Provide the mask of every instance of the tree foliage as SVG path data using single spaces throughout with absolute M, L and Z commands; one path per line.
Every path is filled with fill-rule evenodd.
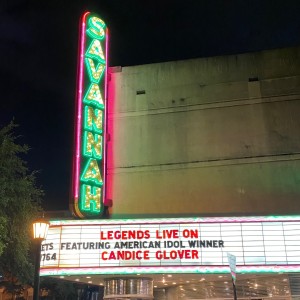
M 32 282 L 33 276 L 33 265 L 30 259 L 30 248 L 32 237 L 31 225 L 40 210 L 40 202 L 42 195 L 42 191 L 36 187 L 35 180 L 35 173 L 30 173 L 23 157 L 29 149 L 27 145 L 21 145 L 17 143 L 17 139 L 14 133 L 15 124 L 12 123 L 0 130 L 0 227 L 0 272 L 6 281 L 22 283 Z
M 76 284 L 72 282 L 64 281 L 54 278 L 47 277 L 43 278 L 42 278 L 40 286 L 42 290 L 43 289 L 44 289 L 48 291 L 47 296 L 43 297 L 43 299 L 49 299 L 66 300 L 70 300 L 77 299 L 77 297 Z

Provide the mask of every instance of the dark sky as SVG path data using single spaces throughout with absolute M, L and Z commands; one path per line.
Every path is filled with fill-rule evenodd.
M 209 56 L 241 53 L 283 47 L 300 45 L 300 0 L 242 0 L 236 1 L 232 0 L 112 0 L 82 1 L 52 0 L 44 1 L 2 0 L 0 6 L 0 75 L 1 79 L 0 126 L 6 125 L 14 118 L 16 123 L 20 125 L 16 132 L 20 135 L 19 142 L 27 144 L 32 148 L 26 158 L 28 162 L 30 170 L 39 170 L 38 183 L 45 190 L 45 197 L 43 205 L 46 210 L 68 209 L 72 155 L 74 102 L 75 94 L 79 16 L 86 10 L 94 12 L 104 19 L 110 29 L 110 66 L 126 66 Z

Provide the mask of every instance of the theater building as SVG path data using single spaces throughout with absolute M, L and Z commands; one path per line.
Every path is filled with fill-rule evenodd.
M 232 276 L 228 261 L 228 253 L 236 258 L 236 281 L 237 297 L 248 299 L 264 298 L 291 299 L 300 297 L 299 281 L 300 261 L 300 101 L 300 47 L 271 50 L 253 53 L 194 59 L 125 67 L 107 67 L 106 50 L 100 51 L 103 36 L 97 35 L 105 27 L 90 21 L 91 36 L 97 34 L 87 47 L 85 61 L 91 70 L 83 104 L 81 117 L 87 125 L 76 127 L 79 145 L 83 135 L 87 142 L 75 148 L 79 156 L 81 149 L 85 156 L 77 165 L 77 183 L 83 182 L 81 188 L 73 189 L 75 202 L 71 206 L 79 218 L 58 220 L 52 220 L 47 239 L 42 246 L 41 274 L 105 287 L 105 299 L 149 299 L 164 300 L 233 298 Z M 98 195 L 102 199 L 99 203 L 95 200 Z M 97 218 L 98 213 L 106 216 Z

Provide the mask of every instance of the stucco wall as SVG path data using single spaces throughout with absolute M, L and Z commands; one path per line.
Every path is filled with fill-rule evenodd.
M 129 67 L 110 69 L 109 94 L 110 103 L 108 116 L 110 139 L 108 143 L 110 157 L 108 161 L 108 196 L 113 200 L 112 215 L 116 217 L 129 215 L 138 216 L 170 215 L 269 214 L 300 213 L 300 100 L 300 47 L 231 56 L 206 58 Z

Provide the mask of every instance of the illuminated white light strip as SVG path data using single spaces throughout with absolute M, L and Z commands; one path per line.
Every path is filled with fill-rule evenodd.
M 86 274 L 113 275 L 121 274 L 126 275 L 139 273 L 146 274 L 152 274 L 175 273 L 207 274 L 224 273 L 230 273 L 229 266 L 189 266 L 185 267 L 134 267 L 126 268 L 122 267 L 100 268 L 50 268 L 40 270 L 40 276 L 72 275 Z M 280 272 L 284 273 L 289 272 L 300 272 L 300 265 L 281 266 L 275 265 L 268 266 L 239 266 L 237 272 L 238 273 L 276 273 Z
M 50 221 L 50 226 L 73 225 L 105 225 L 120 224 L 124 225 L 141 224 L 153 224 L 157 223 L 161 224 L 184 223 L 194 224 L 197 223 L 230 223 L 241 222 L 239 223 L 248 222 L 271 222 L 294 221 L 300 221 L 300 215 L 296 215 L 294 216 L 268 216 L 246 217 L 211 217 L 179 218 L 168 218 L 138 219 L 124 219 L 102 220 L 54 220 Z

